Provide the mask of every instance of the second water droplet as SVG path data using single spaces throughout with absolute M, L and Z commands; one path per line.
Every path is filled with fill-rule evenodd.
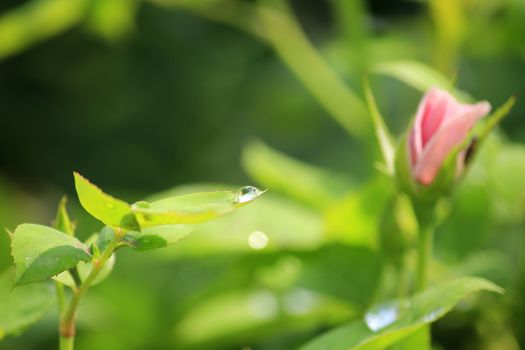
M 398 309 L 398 302 L 389 302 L 387 303 L 381 304 L 371 308 L 365 315 L 365 321 L 370 330 L 377 332 L 390 325 L 396 321 L 398 317 L 399 310 Z

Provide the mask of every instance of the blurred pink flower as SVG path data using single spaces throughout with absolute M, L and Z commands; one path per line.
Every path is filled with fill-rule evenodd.
M 414 124 L 410 132 L 408 145 L 411 164 L 412 176 L 419 182 L 425 185 L 430 185 L 434 180 L 448 154 L 463 142 L 477 121 L 489 113 L 491 107 L 489 103 L 484 101 L 473 104 L 463 104 L 457 101 L 451 94 L 444 90 L 433 88 L 428 91 L 419 104 Z M 462 151 L 458 157 L 458 173 L 462 173 L 466 152 Z

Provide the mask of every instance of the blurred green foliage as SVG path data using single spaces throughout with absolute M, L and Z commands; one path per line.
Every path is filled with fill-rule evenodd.
M 78 349 L 293 349 L 332 327 L 361 317 L 370 304 L 396 295 L 398 276 L 394 257 L 381 254 L 386 227 L 404 226 L 410 243 L 410 215 L 394 206 L 395 217 L 385 217 L 385 209 L 397 204 L 390 203 L 392 190 L 372 164 L 380 158 L 365 110 L 362 77 L 367 72 L 381 115 L 399 137 L 413 114 L 422 91 L 431 86 L 453 86 L 461 98 L 486 99 L 497 107 L 514 94 L 517 102 L 498 135 L 489 137 L 452 202 L 443 205 L 443 220 L 436 234 L 436 261 L 431 270 L 433 282 L 466 275 L 485 277 L 506 288 L 505 296 L 482 295 L 463 301 L 456 310 L 431 327 L 436 349 L 517 349 L 525 347 L 525 260 L 524 256 L 525 182 L 525 79 L 525 4 L 522 0 L 332 1 L 226 0 L 5 0 L 0 6 L 0 226 L 14 229 L 21 221 L 49 224 L 61 193 L 73 193 L 72 171 L 77 170 L 129 201 L 179 185 L 163 194 L 220 188 L 233 189 L 253 180 L 271 190 L 256 203 L 201 227 L 178 245 L 150 253 L 120 252 L 112 278 L 96 286 L 80 309 Z M 19 337 L 10 337 L 0 342 L 0 349 L 56 349 L 56 315 L 51 314 Z M 101 227 L 74 203 L 73 215 L 86 238 Z M 0 271 L 11 265 L 7 235 L 0 235 Z M 261 250 L 249 245 L 250 236 L 257 230 L 269 239 Z M 410 255 L 400 263 L 412 266 L 415 259 Z

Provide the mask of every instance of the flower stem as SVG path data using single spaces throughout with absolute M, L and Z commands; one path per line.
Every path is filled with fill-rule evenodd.
M 61 316 L 64 310 L 66 299 L 65 301 L 65 296 L 63 284 L 55 280 L 54 285 L 55 283 L 55 288 L 57 300 L 57 302 L 59 314 Z
M 61 314 L 60 327 L 59 326 L 60 336 L 60 350 L 73 350 L 75 335 L 75 331 L 76 325 L 75 325 L 77 309 L 80 301 L 96 278 L 120 241 L 122 235 L 116 233 L 115 236 L 102 253 L 100 257 L 93 259 L 92 263 L 93 267 L 90 273 L 78 288 L 74 289 L 72 298 L 68 306 Z
M 74 348 L 74 337 L 63 337 L 61 334 L 59 344 L 59 349 L 62 350 L 73 350 Z
M 423 291 L 427 287 L 428 281 L 428 276 L 429 264 L 432 258 L 433 236 L 433 226 L 428 224 L 421 227 L 420 231 L 418 247 L 418 257 L 416 275 L 416 282 L 415 286 L 417 292 Z

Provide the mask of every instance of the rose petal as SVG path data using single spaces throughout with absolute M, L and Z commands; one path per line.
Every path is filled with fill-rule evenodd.
M 449 103 L 451 106 L 450 97 L 446 93 L 440 90 L 434 89 L 428 94 L 420 121 L 421 129 L 421 141 L 423 149 L 433 135 L 437 132 L 445 118 L 448 111 Z
M 476 122 L 490 111 L 490 104 L 487 102 L 481 102 L 474 105 L 464 105 L 460 107 L 467 112 L 454 118 L 449 118 L 441 127 L 438 133 L 429 141 L 415 166 L 413 174 L 418 181 L 426 185 L 432 183 L 447 155 L 456 147 L 462 143 Z
M 411 133 L 409 143 L 412 164 L 416 163 L 425 146 L 431 138 L 439 129 L 445 120 L 448 114 L 452 114 L 458 112 L 457 107 L 458 104 L 452 95 L 445 91 L 437 88 L 431 88 L 423 97 L 418 107 L 414 124 Z

